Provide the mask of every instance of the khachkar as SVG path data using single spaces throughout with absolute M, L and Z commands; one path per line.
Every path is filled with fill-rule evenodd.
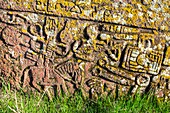
M 100 95 L 108 95 L 119 96 L 123 94 L 140 92 L 144 93 L 154 89 L 156 95 L 161 98 L 170 98 L 170 12 L 170 4 L 169 0 L 138 0 L 138 2 L 131 0 L 47 0 L 0 0 L 0 30 L 1 34 L 0 39 L 0 64 L 1 80 L 10 82 L 13 88 L 22 89 L 25 91 L 36 90 L 40 92 L 45 90 L 50 98 L 52 94 L 60 95 L 62 91 L 66 94 L 73 94 L 76 90 L 80 90 L 85 95 L 95 98 Z

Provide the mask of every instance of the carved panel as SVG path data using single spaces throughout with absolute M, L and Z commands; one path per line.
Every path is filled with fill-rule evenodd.
M 116 97 L 121 95 L 130 93 L 133 94 L 138 91 L 141 93 L 145 93 L 151 90 L 154 90 L 156 95 L 161 98 L 170 98 L 170 24 L 169 0 L 163 0 L 156 1 L 140 0 L 137 1 L 133 0 L 76 0 L 23 0 L 0 0 L 0 70 L 1 76 L 6 82 L 10 82 L 13 88 L 22 89 L 27 92 L 31 90 L 41 92 L 46 90 L 48 95 L 51 99 L 53 95 L 72 94 L 77 90 L 81 90 L 85 96 L 89 96 L 93 98 L 103 95 L 112 95 Z

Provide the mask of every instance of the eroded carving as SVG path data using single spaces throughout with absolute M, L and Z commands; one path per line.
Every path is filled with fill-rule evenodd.
M 77 90 L 81 90 L 84 96 L 89 96 L 93 98 L 104 95 L 112 95 L 116 97 L 129 93 L 133 94 L 137 92 L 144 93 L 154 89 L 156 95 L 160 98 L 166 99 L 170 98 L 170 51 L 169 42 L 170 32 L 169 16 L 170 14 L 168 0 L 160 0 L 159 2 L 135 1 L 128 0 L 123 2 L 119 1 L 90 0 L 86 1 L 78 0 L 67 1 L 59 0 L 32 0 L 28 1 L 24 0 L 19 1 L 15 0 L 9 1 L 0 1 L 0 68 L 1 78 L 8 82 L 15 88 L 20 89 L 22 88 L 26 92 L 31 90 L 41 92 L 46 91 L 51 100 L 53 95 L 72 94 Z

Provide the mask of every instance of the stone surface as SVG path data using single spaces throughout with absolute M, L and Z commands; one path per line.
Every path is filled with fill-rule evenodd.
M 166 99 L 170 97 L 170 4 L 169 0 L 83 0 L 0 0 L 0 30 L 1 34 L 0 39 L 0 66 L 1 78 L 12 85 L 13 88 L 22 89 L 27 92 L 30 91 L 37 91 L 41 92 L 46 91 L 50 98 L 54 95 L 60 95 L 61 93 L 72 94 L 77 90 L 81 90 L 85 96 L 89 96 L 93 98 L 104 95 L 112 95 L 116 97 L 129 93 L 133 94 L 138 91 L 141 93 L 145 93 L 151 90 L 154 90 L 156 96 Z

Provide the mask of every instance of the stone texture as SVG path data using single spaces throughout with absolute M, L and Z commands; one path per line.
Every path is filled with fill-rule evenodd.
M 155 90 L 155 95 L 161 98 L 168 99 L 170 96 L 170 26 L 170 4 L 169 0 L 99 0 L 0 0 L 0 30 L 1 34 L 0 39 L 0 66 L 1 78 L 12 85 L 13 88 L 20 89 L 22 88 L 25 92 L 32 91 L 37 91 L 41 92 L 46 91 L 50 99 L 54 95 L 61 95 L 61 93 L 72 94 L 77 90 L 81 90 L 84 96 L 89 96 L 93 98 L 104 95 L 112 95 L 116 97 L 129 93 L 133 94 L 138 91 L 141 93 L 145 93 L 151 90 Z

